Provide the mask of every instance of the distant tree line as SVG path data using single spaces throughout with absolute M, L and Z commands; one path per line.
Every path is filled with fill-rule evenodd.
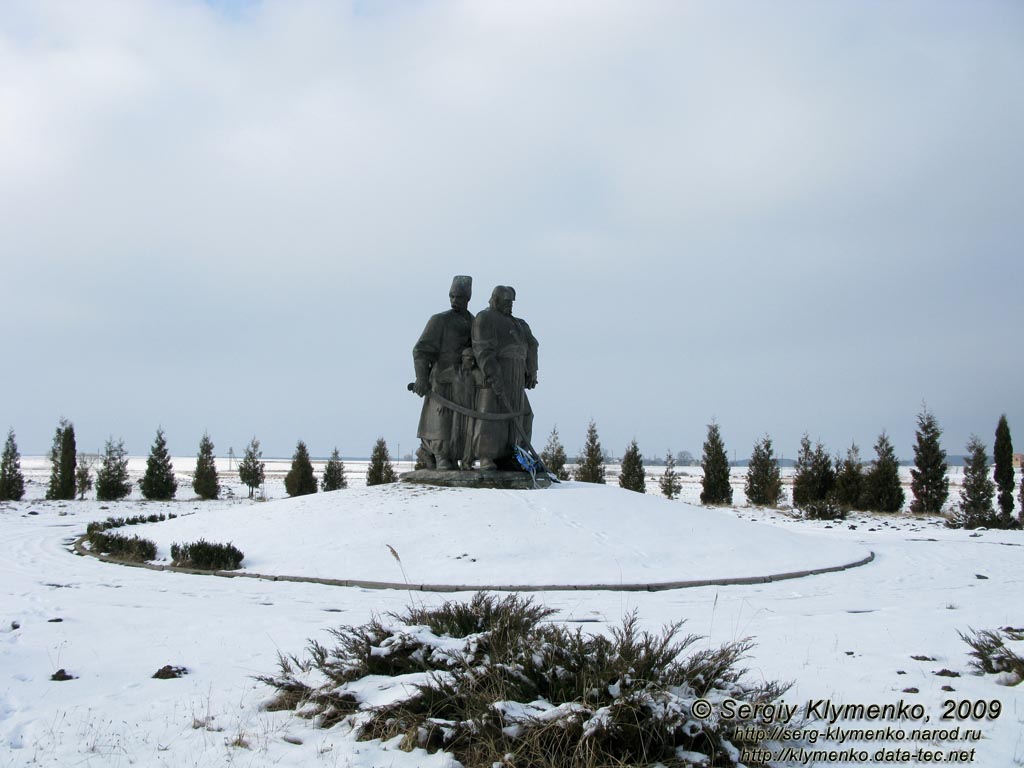
M 810 518 L 839 518 L 854 510 L 892 513 L 902 510 L 906 498 L 899 479 L 899 462 L 884 430 L 874 444 L 875 458 L 866 466 L 855 443 L 841 456 L 831 457 L 824 445 L 804 433 L 794 465 L 792 504 Z M 974 434 L 968 442 L 964 476 L 959 502 L 951 507 L 950 525 L 967 528 L 1024 528 L 1024 477 L 1015 498 L 1012 439 L 1005 414 L 1000 417 L 995 431 L 994 468 L 990 472 L 985 444 Z M 93 478 L 94 458 L 77 453 L 74 424 L 62 417 L 55 431 L 50 454 L 51 469 L 46 499 L 71 500 L 95 488 L 97 500 L 112 501 L 126 498 L 132 491 L 123 441 L 108 437 Z M 941 514 L 949 497 L 947 455 L 940 442 L 942 430 L 926 405 L 917 416 L 911 486 L 913 514 Z M 771 438 L 767 434 L 755 443 L 747 466 L 745 489 L 748 504 L 775 508 L 784 500 L 779 458 L 775 455 Z M 318 482 L 306 444 L 299 439 L 284 484 L 289 497 L 347 488 L 346 468 L 335 446 Z M 708 425 L 700 463 L 702 472 L 701 504 L 731 505 L 730 465 L 719 425 L 714 420 Z M 158 427 L 139 488 L 145 500 L 172 500 L 178 487 L 163 429 Z M 610 454 L 602 448 L 595 421 L 591 420 L 571 478 L 579 482 L 604 484 Z M 26 491 L 15 434 L 10 428 L 0 459 L 0 501 L 20 501 Z M 211 438 L 203 433 L 191 482 L 199 499 L 217 499 L 221 491 Z M 635 437 L 622 454 L 618 483 L 624 489 L 645 494 L 647 481 L 644 460 Z M 250 499 L 265 481 L 265 467 L 259 441 L 253 436 L 238 466 L 240 481 L 248 487 Z M 675 466 L 690 466 L 697 462 L 687 450 L 674 453 L 667 451 L 658 488 L 667 499 L 677 498 L 682 487 Z M 367 473 L 367 486 L 395 482 L 398 478 L 383 436 L 373 446 Z M 540 457 L 548 470 L 562 481 L 570 479 L 567 455 L 555 426 Z M 1022 510 L 1014 517 L 1015 503 L 1019 502 Z
M 842 517 L 851 510 L 893 513 L 903 509 L 905 497 L 899 478 L 899 462 L 884 430 L 874 444 L 875 458 L 867 467 L 861 460 L 858 445 L 852 444 L 844 457 L 831 457 L 820 441 L 812 445 L 809 435 L 804 433 L 795 464 L 792 494 L 793 506 L 811 517 Z M 1022 511 L 1014 518 L 1014 472 L 1012 464 L 1013 451 L 1009 427 L 1004 414 L 996 425 L 995 474 L 990 478 L 985 446 L 975 435 L 967 443 L 967 461 L 959 502 L 952 506 L 950 524 L 959 527 L 1015 528 L 1024 525 L 1024 479 L 1019 494 Z M 940 442 L 942 431 L 934 414 L 925 406 L 917 416 L 911 484 L 911 512 L 918 514 L 941 514 L 949 496 L 947 455 Z M 747 472 L 746 491 L 749 503 L 764 506 L 777 506 L 783 498 L 777 463 L 772 451 L 770 438 L 766 436 L 754 446 Z M 998 491 L 998 510 L 992 505 Z
M 50 500 L 72 500 L 95 488 L 97 501 L 118 501 L 130 495 L 132 488 L 128 472 L 128 459 L 123 440 L 108 437 L 97 467 L 94 457 L 77 453 L 74 425 L 62 417 L 55 432 L 50 453 L 51 471 L 46 497 Z M 309 452 L 304 441 L 299 440 L 284 482 L 288 496 L 300 496 L 321 491 L 328 492 L 348 488 L 346 469 L 337 447 L 332 451 L 318 482 L 315 476 Z M 174 498 L 178 485 L 163 429 L 159 427 L 148 456 L 144 475 L 137 483 L 145 500 L 169 500 Z M 193 491 L 202 500 L 218 499 L 222 489 L 215 462 L 214 443 L 205 432 L 200 441 L 195 468 L 191 478 Z M 9 429 L 0 461 L 0 501 L 18 501 L 24 497 L 25 485 L 15 433 Z M 239 480 L 248 487 L 250 499 L 265 482 L 265 466 L 259 440 L 253 437 L 245 449 L 238 466 Z M 397 482 L 397 476 L 384 439 L 380 437 L 374 446 L 367 474 L 367 485 Z
M 792 504 L 808 517 L 825 519 L 842 518 L 852 510 L 891 513 L 902 511 L 906 498 L 899 476 L 899 462 L 886 431 L 881 432 L 874 445 L 875 458 L 869 463 L 862 462 L 858 445 L 852 443 L 843 456 L 831 456 L 820 440 L 813 443 L 808 433 L 803 434 L 794 467 Z M 1024 528 L 1024 476 L 1016 496 L 1022 508 L 1014 518 L 1015 497 L 1012 442 L 1005 414 L 1000 417 L 995 433 L 994 470 L 990 475 L 985 445 L 974 435 L 968 443 L 963 486 L 959 501 L 951 508 L 950 525 L 968 528 Z M 934 415 L 924 406 L 917 416 L 911 486 L 910 511 L 916 514 L 942 514 L 949 495 L 947 455 L 940 442 L 942 431 Z M 784 495 L 779 458 L 775 455 L 771 438 L 767 434 L 755 443 L 746 469 L 745 492 L 749 504 L 768 507 L 781 505 Z M 719 424 L 713 420 L 708 426 L 700 464 L 703 470 L 700 500 L 703 505 L 731 505 L 730 464 Z M 589 422 L 583 450 L 577 455 L 572 480 L 604 485 L 608 455 L 601 446 L 594 420 Z M 623 451 L 618 481 L 621 488 L 646 493 L 646 466 L 635 438 Z M 657 482 L 664 497 L 677 498 L 681 488 L 675 466 L 695 463 L 687 450 L 674 455 L 669 450 L 664 461 L 665 470 Z M 560 479 L 569 479 L 566 454 L 555 426 L 541 455 L 546 468 Z

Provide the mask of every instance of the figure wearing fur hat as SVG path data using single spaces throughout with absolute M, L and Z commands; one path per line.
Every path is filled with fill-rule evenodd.
M 467 310 L 472 293 L 472 277 L 459 275 L 453 279 L 449 295 L 451 309 L 431 316 L 412 351 L 416 379 L 412 386 L 413 392 L 422 397 L 432 392 L 447 400 L 469 409 L 475 406 L 475 385 L 472 374 L 463 366 L 463 351 L 471 348 L 471 332 L 474 315 Z M 461 461 L 468 469 L 467 437 L 470 427 L 467 417 L 441 405 L 437 399 L 426 397 L 423 404 L 417 434 L 422 444 L 421 454 L 429 468 L 457 469 Z

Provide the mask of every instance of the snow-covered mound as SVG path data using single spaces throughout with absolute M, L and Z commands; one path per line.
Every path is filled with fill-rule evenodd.
M 805 534 L 736 518 L 735 514 L 609 487 L 569 482 L 546 490 L 524 491 L 441 488 L 398 484 L 346 490 L 203 512 L 148 526 L 138 533 L 157 542 L 161 559 L 169 557 L 171 543 L 200 540 L 234 544 L 245 553 L 244 570 L 262 574 L 432 585 L 502 586 L 581 585 L 637 585 L 768 576 L 848 565 L 871 555 L 862 544 L 831 539 L 821 531 Z

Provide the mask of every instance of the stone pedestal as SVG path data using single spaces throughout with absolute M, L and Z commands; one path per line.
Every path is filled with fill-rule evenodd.
M 520 471 L 478 470 L 430 470 L 424 469 L 400 474 L 399 481 L 406 483 L 461 488 L 478 488 L 521 490 L 529 490 L 535 488 L 532 477 L 527 473 Z M 551 479 L 539 472 L 536 477 L 536 488 L 550 488 Z

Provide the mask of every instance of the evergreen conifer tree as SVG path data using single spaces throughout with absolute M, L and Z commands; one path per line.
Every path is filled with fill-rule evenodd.
M 106 441 L 104 453 L 95 479 L 96 496 L 98 501 L 115 501 L 127 497 L 131 491 L 131 484 L 128 477 L 128 460 L 122 439 L 115 443 L 112 437 Z
M 860 456 L 858 447 L 854 442 L 848 450 L 845 458 L 841 462 L 837 457 L 836 461 L 834 497 L 835 502 L 841 509 L 846 511 L 860 507 L 864 483 L 864 468 Z
M 604 454 L 599 440 L 595 422 L 591 420 L 588 426 L 586 442 L 582 454 L 577 459 L 573 479 L 580 482 L 605 484 L 605 475 Z
M 84 454 L 80 453 L 75 473 L 76 487 L 76 491 L 79 500 L 84 500 L 85 494 L 93 488 L 93 481 L 91 471 L 91 463 Z
M 960 527 L 971 529 L 982 527 L 998 527 L 1000 519 L 994 512 L 992 505 L 995 494 L 996 486 L 990 478 L 985 445 L 973 434 L 967 445 L 968 456 L 964 471 L 964 478 L 958 507 L 953 517 L 954 524 Z
M 347 488 L 347 480 L 345 476 L 345 467 L 337 448 L 335 447 L 325 467 L 321 481 L 321 489 L 326 492 Z
M 831 459 L 822 443 L 819 440 L 813 449 L 808 434 L 804 432 L 798 454 L 793 490 L 793 505 L 799 508 L 808 504 L 825 500 L 832 494 L 835 483 L 835 472 Z
M 939 427 L 936 418 L 924 407 L 917 417 L 916 442 L 914 448 L 915 467 L 911 471 L 911 487 L 913 498 L 910 509 L 913 513 L 939 514 L 948 497 L 948 485 L 946 453 L 942 448 L 939 441 L 942 431 Z
M 173 498 L 177 488 L 177 483 L 174 473 L 163 430 L 158 427 L 154 443 L 148 458 L 145 472 L 143 477 L 139 482 L 143 497 L 148 500 L 169 500 Z
M 619 482 L 620 487 L 641 493 L 645 493 L 646 477 L 642 455 L 639 450 L 635 437 L 628 446 L 623 456 L 620 467 Z
M 666 453 L 665 466 L 665 470 L 662 476 L 659 480 L 659 487 L 663 495 L 670 500 L 675 499 L 679 494 L 681 490 L 681 481 L 675 470 L 675 460 L 670 450 Z
M 299 440 L 292 458 L 291 467 L 285 478 L 285 488 L 288 495 L 292 497 L 316 493 L 318 489 L 315 475 L 307 447 L 303 441 Z
M 61 444 L 61 498 L 70 500 L 75 498 L 76 485 L 75 480 L 75 473 L 77 462 L 77 451 L 74 427 L 69 421 L 65 429 Z
M 384 438 L 380 437 L 376 442 L 372 451 L 366 481 L 367 486 L 397 482 L 397 476 L 391 462 L 389 452 Z
M 1014 503 L 1013 493 L 1014 489 L 1013 449 L 1010 431 L 1005 413 L 999 419 L 995 434 L 994 453 L 994 477 L 1001 520 L 1000 528 L 1007 528 L 1012 527 Z
M 1018 514 L 1018 521 L 1019 527 L 1024 528 L 1024 471 L 1022 471 L 1022 477 L 1019 495 L 1019 499 L 1021 506 L 1021 510 Z
M 817 441 L 812 464 L 815 478 L 814 491 L 817 501 L 827 500 L 834 492 L 836 475 L 831 457 L 822 443 Z
M 732 504 L 732 489 L 729 481 L 730 477 L 730 469 L 724 444 L 717 423 L 713 421 L 708 426 L 707 437 L 703 447 L 703 453 L 701 465 L 703 470 L 702 489 L 700 499 L 702 504 Z
M 220 484 L 215 462 L 214 445 L 208 433 L 204 433 L 199 445 L 192 485 L 194 492 L 203 500 L 218 499 L 220 491 Z
M 67 419 L 61 418 L 55 433 L 50 455 L 51 463 L 51 474 L 46 498 L 50 500 L 73 500 L 75 496 L 75 471 L 77 454 L 74 427 Z
M 246 448 L 242 460 L 238 463 L 239 480 L 249 488 L 249 498 L 253 498 L 256 489 L 263 484 L 265 477 L 265 464 L 262 460 L 262 453 L 259 442 L 254 436 Z
M 560 480 L 569 480 L 570 476 L 568 471 L 565 467 L 568 459 L 563 446 L 560 441 L 556 425 L 552 430 L 551 434 L 545 448 L 541 454 L 542 461 L 549 472 L 553 474 Z
M 755 444 L 748 466 L 745 488 L 748 503 L 759 506 L 776 507 L 782 498 L 782 486 L 779 465 L 773 453 L 772 440 L 767 435 Z
M 812 467 L 813 452 L 808 432 L 802 436 L 794 469 L 793 494 L 793 506 L 800 507 L 811 500 L 809 490 Z
M 65 420 L 62 418 L 60 423 L 56 429 L 54 435 L 49 456 L 51 464 L 51 471 L 46 496 L 46 500 L 59 500 L 61 489 L 60 466 L 61 444 L 63 437 L 63 433 Z
M 899 512 L 902 508 L 905 497 L 899 478 L 899 463 L 892 446 L 884 430 L 875 444 L 876 458 L 864 476 L 863 491 L 860 505 L 862 509 L 879 512 Z
M 6 439 L 0 464 L 0 501 L 18 501 L 23 498 L 25 489 L 24 479 L 20 466 L 20 458 L 13 429 L 10 428 Z

